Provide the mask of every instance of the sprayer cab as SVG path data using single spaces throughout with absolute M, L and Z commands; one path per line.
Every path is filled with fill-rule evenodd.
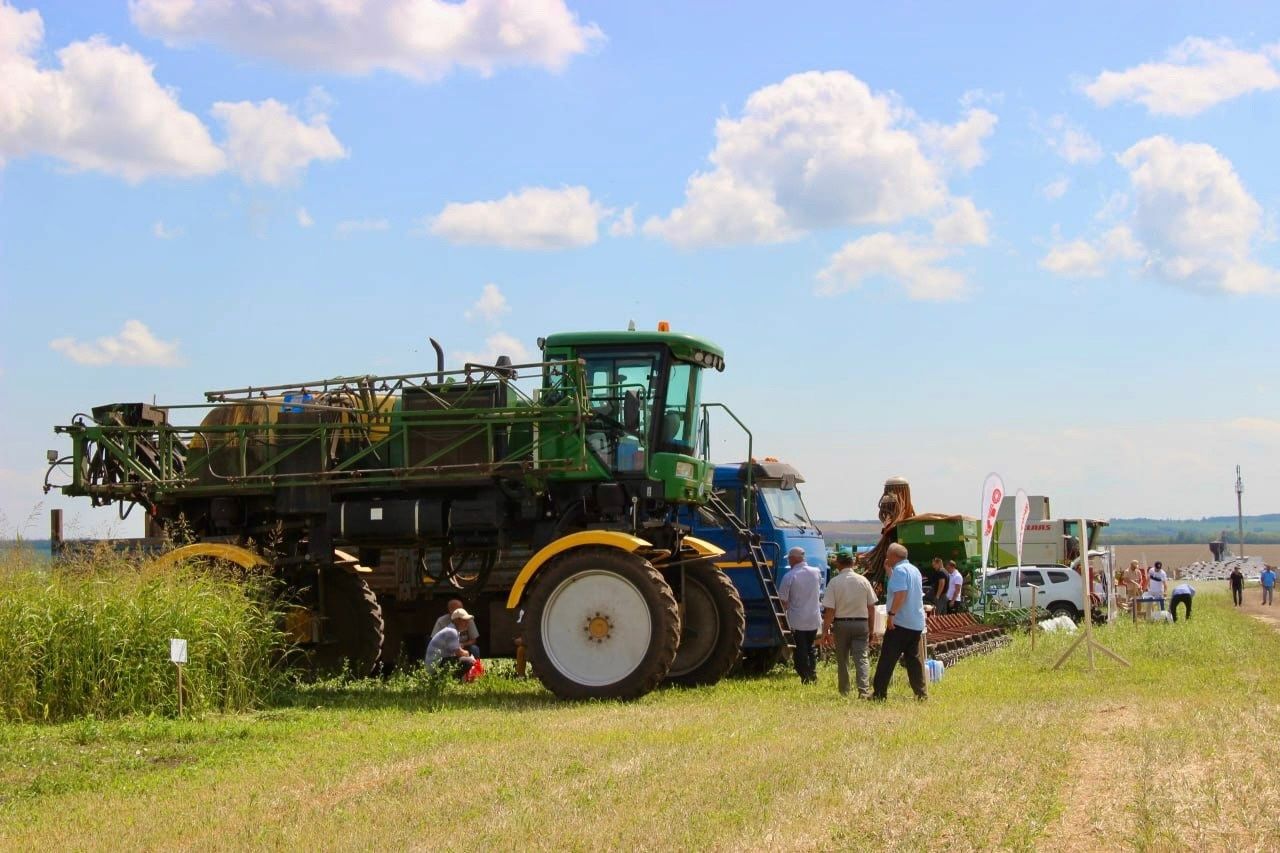
M 723 352 L 710 342 L 688 335 L 663 331 L 647 331 L 563 333 L 543 340 L 545 367 L 544 387 L 551 390 L 564 382 L 563 372 L 581 368 L 590 412 L 585 434 L 589 470 L 567 479 L 646 480 L 660 484 L 663 501 L 677 503 L 702 503 L 711 488 L 712 466 L 697 455 L 697 441 L 702 427 L 701 382 L 704 369 L 724 370 Z

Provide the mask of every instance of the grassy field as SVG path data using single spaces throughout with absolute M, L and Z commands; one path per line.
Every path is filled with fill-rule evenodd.
M 1175 625 L 1118 625 L 1098 632 L 1101 640 L 1134 662 L 1128 670 L 1102 658 L 1092 673 L 1079 655 L 1057 673 L 1049 669 L 1068 639 L 1043 636 L 1033 652 L 1021 636 L 1011 648 L 955 666 L 923 705 L 911 700 L 900 671 L 888 702 L 878 706 L 838 698 L 829 666 L 811 687 L 782 672 L 702 689 L 661 691 L 635 703 L 559 704 L 534 683 L 498 676 L 448 690 L 442 709 L 429 714 L 420 681 L 328 685 L 295 691 L 270 710 L 181 721 L 157 718 L 53 725 L 0 725 L 0 848 L 365 849 L 383 846 L 416 849 L 739 849 L 1170 849 L 1174 847 L 1272 849 L 1280 846 L 1280 678 L 1280 632 L 1227 607 L 1221 590 L 1201 593 L 1194 621 Z

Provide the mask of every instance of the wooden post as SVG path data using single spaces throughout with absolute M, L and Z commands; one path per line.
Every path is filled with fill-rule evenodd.
M 56 508 L 50 510 L 50 546 L 51 556 L 55 557 L 61 554 L 63 547 L 63 513 L 62 509 Z
M 178 708 L 178 716 L 182 718 L 183 712 L 183 665 L 180 663 L 175 664 L 177 671 Z

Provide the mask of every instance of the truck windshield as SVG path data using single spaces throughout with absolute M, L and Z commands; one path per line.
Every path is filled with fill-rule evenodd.
M 666 405 L 662 420 L 659 444 L 661 450 L 686 455 L 693 455 L 701 416 L 700 391 L 702 369 L 687 362 L 672 361 L 667 382 Z
M 790 527 L 814 527 L 797 489 L 783 489 L 779 487 L 761 487 L 760 492 L 775 526 Z

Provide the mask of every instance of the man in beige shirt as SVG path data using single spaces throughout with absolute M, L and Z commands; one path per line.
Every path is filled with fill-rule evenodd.
M 870 582 L 854 570 L 854 560 L 851 554 L 841 554 L 836 558 L 840 573 L 829 582 L 822 600 L 823 614 L 823 644 L 827 646 L 835 645 L 838 668 L 838 684 L 841 695 L 849 695 L 849 658 L 852 653 L 855 662 L 857 685 L 860 698 L 869 698 L 871 694 L 868 652 L 868 642 L 874 622 L 877 599 Z

